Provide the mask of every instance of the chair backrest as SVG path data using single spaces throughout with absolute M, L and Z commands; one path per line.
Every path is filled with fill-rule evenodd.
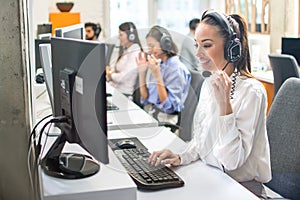
M 143 108 L 143 106 L 140 101 L 141 96 L 140 93 L 139 79 L 139 75 L 138 73 L 137 79 L 136 79 L 134 87 L 134 91 L 132 95 L 132 101 L 140 107 Z
M 299 77 L 299 74 L 297 62 L 295 58 L 291 55 L 279 54 L 270 54 L 268 55 L 271 67 L 273 71 L 274 81 L 274 98 L 277 93 L 279 89 L 285 80 L 291 77 Z
M 106 43 L 106 50 L 105 63 L 107 67 L 108 65 L 109 67 L 111 58 L 114 48 L 115 48 L 115 44 L 112 44 Z
M 266 184 L 268 187 L 280 194 L 285 198 L 300 199 L 300 119 L 300 78 L 289 78 L 282 85 L 274 99 L 269 113 L 267 119 L 267 130 L 270 146 L 272 174 L 272 180 Z
M 179 133 L 179 137 L 185 141 L 190 141 L 192 138 L 192 129 L 194 114 L 195 111 L 198 103 L 201 89 L 204 79 L 202 75 L 199 71 L 197 71 L 190 69 L 191 77 L 191 82 L 187 98 L 186 99 L 184 104 L 184 108 L 181 112 L 180 117 L 180 121 L 179 126 L 180 124 L 181 129 Z
M 53 86 L 52 69 L 52 65 L 51 48 L 51 44 L 47 43 L 49 44 L 41 44 L 39 45 L 41 64 L 43 69 L 45 80 L 46 85 L 50 101 L 53 110 Z

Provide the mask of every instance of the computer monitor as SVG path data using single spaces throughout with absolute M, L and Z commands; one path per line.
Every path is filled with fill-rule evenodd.
M 300 38 L 289 38 L 283 37 L 282 40 L 282 48 L 281 53 L 284 54 L 288 54 L 294 56 L 297 61 L 298 67 L 300 64 Z
M 68 118 L 68 123 L 57 124 L 61 130 L 61 134 L 53 144 L 42 161 L 42 167 L 45 173 L 52 176 L 71 179 L 90 176 L 98 172 L 100 165 L 93 159 L 85 155 L 62 153 L 65 142 L 73 143 L 77 143 L 86 150 L 97 160 L 105 164 L 109 162 L 108 157 L 107 134 L 106 101 L 105 60 L 105 44 L 98 43 L 82 40 L 63 38 L 58 38 L 52 37 L 51 42 L 52 66 L 53 77 L 54 117 L 65 116 Z
M 84 24 L 76 24 L 74 25 L 68 26 L 60 28 L 56 28 L 55 31 L 55 37 L 71 38 L 76 39 L 85 39 L 85 29 Z
M 53 87 L 52 68 L 52 63 L 51 48 L 51 44 L 49 43 L 44 43 L 46 44 L 41 44 L 39 45 L 40 57 L 42 67 L 44 75 L 44 77 L 50 102 L 51 104 L 52 110 L 54 109 L 53 102 Z
M 42 44 L 50 44 L 50 39 L 35 39 L 35 73 L 38 69 L 42 68 L 41 62 L 40 53 L 39 45 Z
M 37 27 L 37 34 L 40 35 L 38 34 L 52 33 L 52 24 L 38 24 Z

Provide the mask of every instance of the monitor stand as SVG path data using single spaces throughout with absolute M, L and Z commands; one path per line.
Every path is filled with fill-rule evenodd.
M 41 163 L 42 168 L 47 175 L 66 179 L 78 179 L 87 177 L 91 176 L 95 174 L 100 170 L 100 164 L 91 157 L 87 155 L 72 153 L 62 153 L 62 150 L 66 142 L 66 133 L 61 133 L 63 134 L 59 135 L 44 158 L 42 160 L 42 165 Z

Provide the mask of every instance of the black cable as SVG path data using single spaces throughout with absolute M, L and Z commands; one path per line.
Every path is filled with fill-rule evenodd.
M 34 145 L 33 151 L 35 151 L 35 144 L 34 140 L 36 137 L 36 128 L 46 119 L 52 116 L 52 114 L 48 115 L 43 118 L 38 122 L 36 124 L 33 128 L 29 137 L 28 150 L 29 155 L 32 151 L 29 152 L 30 148 L 32 144 L 33 141 Z M 30 171 L 28 172 L 31 173 L 32 186 L 33 191 L 34 199 L 40 199 L 36 196 L 37 194 L 37 190 L 38 190 L 35 185 L 36 185 L 35 182 L 36 182 L 35 179 L 36 177 L 35 170 L 33 171 L 31 170 L 30 165 L 28 166 Z M 33 158 L 34 162 L 33 165 L 33 169 L 35 169 L 35 164 L 36 158 Z M 33 140 L 32 142 L 32 138 L 34 138 Z M 30 157 L 30 154 L 29 156 L 28 160 Z M 29 160 L 27 161 L 30 162 Z
M 48 125 L 48 124 L 55 123 L 64 123 L 68 122 L 68 118 L 65 116 L 57 116 L 59 117 L 52 118 L 50 121 L 46 122 L 40 131 L 39 136 L 38 142 L 36 148 L 37 151 L 35 152 L 37 157 L 38 156 L 39 156 L 41 149 L 41 141 L 44 130 Z
M 233 97 L 235 90 L 236 82 L 237 72 L 235 68 L 235 71 L 233 73 L 232 83 L 232 87 L 230 93 L 230 99 L 233 99 Z M 227 62 L 223 68 L 222 67 L 222 71 L 224 71 L 230 62 Z
M 233 72 L 232 83 L 232 87 L 230 93 L 230 99 L 233 99 L 233 96 L 235 91 L 236 83 L 236 79 L 238 72 L 236 70 Z
M 28 148 L 30 148 L 31 143 L 31 139 L 34 134 L 34 139 L 36 136 L 36 129 L 38 125 L 46 119 L 52 116 L 52 114 L 51 114 L 49 115 L 48 115 L 43 118 L 36 124 L 32 130 L 31 135 L 30 133 Z
M 44 143 L 43 146 L 43 147 L 41 151 L 40 156 L 43 155 L 44 150 L 49 136 L 49 134 L 46 134 L 46 138 Z M 50 126 L 49 124 L 48 129 L 46 133 L 50 133 L 49 132 L 51 128 L 51 125 L 54 123 L 50 123 Z
M 230 62 L 227 62 L 223 68 L 222 67 L 222 71 L 224 71 Z
M 34 151 L 35 157 L 33 165 L 33 180 L 35 183 L 36 174 L 38 173 L 37 168 L 38 164 L 38 160 L 40 156 L 41 150 L 41 140 L 43 133 L 45 129 L 49 124 L 56 123 L 66 123 L 68 120 L 69 119 L 65 116 L 59 116 L 52 119 L 45 123 L 39 133 L 39 139 L 37 144 L 36 145 L 34 141 Z M 35 130 L 38 125 L 48 117 L 52 115 L 49 115 L 38 122 L 35 126 L 31 134 L 30 139 L 29 141 L 31 142 L 31 139 L 32 135 L 35 135 Z M 34 196 L 37 190 L 34 186 L 33 191 L 34 189 Z M 51 125 L 48 130 L 48 132 L 49 132 Z M 29 143 L 29 147 L 30 149 L 30 145 L 31 143 Z M 36 195 L 34 198 L 36 199 Z M 48 135 L 47 136 L 48 138 Z

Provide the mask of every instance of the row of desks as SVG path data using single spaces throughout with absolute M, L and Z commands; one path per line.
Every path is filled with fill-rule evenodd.
M 96 174 L 87 178 L 75 180 L 68 180 L 56 178 L 48 176 L 42 171 L 40 171 L 41 190 L 43 199 L 50 200 L 55 200 L 62 199 L 66 200 L 73 199 L 96 199 L 115 200 L 119 199 L 126 200 L 157 200 L 170 199 L 174 200 L 189 199 L 237 199 L 250 200 L 258 198 L 226 174 L 219 170 L 209 166 L 199 161 L 193 163 L 189 165 L 173 168 L 176 173 L 183 179 L 185 183 L 184 187 L 150 192 L 142 191 L 138 190 L 135 184 L 128 175 L 123 167 L 115 156 L 109 147 L 109 164 L 101 164 L 101 170 Z M 108 139 L 122 138 L 127 137 L 136 137 L 151 151 L 169 148 L 175 152 L 179 152 L 183 150 L 187 144 L 174 134 L 164 127 L 159 127 L 156 120 L 151 117 L 141 109 L 113 88 L 108 85 L 107 91 L 113 95 L 107 98 L 118 106 L 120 110 L 110 111 L 107 113 L 108 119 Z M 74 144 L 66 144 L 63 151 L 70 152 L 88 153 L 78 145 Z M 45 149 L 50 147 L 55 138 L 49 138 Z

